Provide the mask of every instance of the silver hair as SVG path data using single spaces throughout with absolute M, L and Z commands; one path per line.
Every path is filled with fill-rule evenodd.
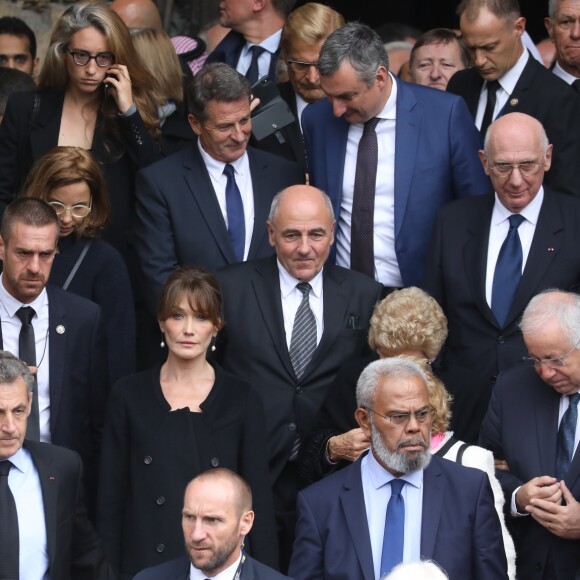
M 548 3 L 548 13 L 550 18 L 553 19 L 556 17 L 556 12 L 558 7 L 559 1 L 560 0 L 549 0 Z
M 14 383 L 17 379 L 22 378 L 24 381 L 28 392 L 31 393 L 33 392 L 34 377 L 25 363 L 11 353 L 7 351 L 0 350 L 0 384 L 9 384 Z
M 547 289 L 532 298 L 524 311 L 519 325 L 524 335 L 530 334 L 541 333 L 547 323 L 553 320 L 557 321 L 571 348 L 580 340 L 580 295 L 556 289 Z
M 358 22 L 350 22 L 330 34 L 321 48 L 318 63 L 318 69 L 321 76 L 328 76 L 336 72 L 344 61 L 348 61 L 357 74 L 357 78 L 369 86 L 374 84 L 379 66 L 383 66 L 388 69 L 388 56 L 380 36 L 368 26 Z
M 282 195 L 287 190 L 285 189 L 277 193 L 274 197 L 271 204 L 268 220 L 272 223 L 274 222 L 278 214 Z M 321 190 L 316 189 L 323 197 L 324 204 L 329 212 L 331 220 L 334 220 L 334 212 L 331 199 L 326 193 Z
M 427 382 L 426 375 L 418 364 L 408 359 L 393 357 L 375 361 L 369 364 L 362 372 L 358 380 L 356 390 L 357 406 L 364 408 L 373 408 L 376 390 L 381 379 L 416 377 L 422 380 L 426 386 Z
M 391 572 L 384 576 L 382 580 L 445 580 L 449 577 L 440 566 L 432 560 L 427 561 L 402 563 L 393 568 Z

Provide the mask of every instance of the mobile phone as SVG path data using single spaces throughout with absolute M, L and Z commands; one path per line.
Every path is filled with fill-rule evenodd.
M 255 83 L 251 88 L 252 96 L 260 99 L 260 104 L 258 109 L 280 96 L 276 83 L 268 76 L 264 76 Z

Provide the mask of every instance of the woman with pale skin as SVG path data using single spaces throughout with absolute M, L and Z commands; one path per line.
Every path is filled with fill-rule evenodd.
M 49 203 L 58 215 L 60 225 L 58 248 L 51 271 L 50 282 L 96 303 L 101 307 L 102 318 L 109 349 L 109 375 L 112 382 L 136 371 L 136 335 L 133 297 L 128 271 L 119 252 L 99 236 L 110 219 L 108 196 L 100 167 L 88 152 L 78 147 L 56 147 L 35 163 L 24 186 L 23 195 L 41 199 Z
M 260 398 L 249 385 L 208 360 L 206 351 L 214 349 L 216 337 L 221 327 L 221 293 L 213 275 L 197 268 L 189 267 L 173 271 L 163 288 L 158 313 L 162 349 L 167 350 L 167 361 L 150 370 L 121 379 L 111 392 L 104 430 L 97 524 L 109 561 L 122 580 L 131 578 L 142 569 L 181 556 L 183 552 L 183 534 L 181 528 L 181 511 L 183 504 L 183 491 L 190 480 L 203 471 L 220 466 L 234 470 L 245 478 L 252 488 L 256 521 L 246 543 L 249 554 L 274 567 L 278 561 L 272 497 L 267 462 L 265 419 Z

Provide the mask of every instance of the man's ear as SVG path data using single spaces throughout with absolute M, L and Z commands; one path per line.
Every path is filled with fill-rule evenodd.
M 367 438 L 367 439 L 371 440 L 371 423 L 370 412 L 366 409 L 360 407 L 355 410 L 355 418 L 357 422 Z

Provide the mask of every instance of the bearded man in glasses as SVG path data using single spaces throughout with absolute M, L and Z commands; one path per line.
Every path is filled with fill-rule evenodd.
M 552 147 L 540 122 L 524 113 L 511 113 L 501 117 L 490 125 L 480 158 L 493 186 L 495 195 L 456 201 L 443 208 L 436 222 L 423 286 L 441 305 L 448 319 L 449 333 L 441 364 L 441 377 L 454 399 L 451 428 L 463 441 L 476 442 L 480 426 L 487 409 L 492 388 L 499 372 L 518 364 L 527 353 L 518 324 L 523 310 L 532 297 L 543 290 L 554 287 L 568 289 L 580 281 L 580 201 L 543 186 L 545 173 L 551 168 Z
M 371 443 L 371 450 L 353 464 L 303 490 L 298 496 L 298 522 L 289 575 L 297 580 L 380 579 L 399 563 L 431 559 L 444 569 L 450 579 L 507 579 L 507 566 L 500 526 L 488 477 L 484 472 L 431 456 L 429 451 L 432 423 L 432 415 L 425 375 L 416 363 L 406 359 L 388 358 L 371 363 L 362 373 L 357 384 L 357 402 L 356 419 Z
M 534 297 L 524 311 L 520 326 L 528 353 L 522 364 L 499 374 L 481 431 L 480 444 L 490 449 L 507 470 L 498 469 L 497 473 L 506 498 L 517 552 L 517 578 L 539 578 L 562 579 L 573 578 L 580 565 L 580 458 L 576 452 L 580 433 L 578 422 L 578 401 L 580 397 L 580 298 L 577 293 L 549 290 Z

